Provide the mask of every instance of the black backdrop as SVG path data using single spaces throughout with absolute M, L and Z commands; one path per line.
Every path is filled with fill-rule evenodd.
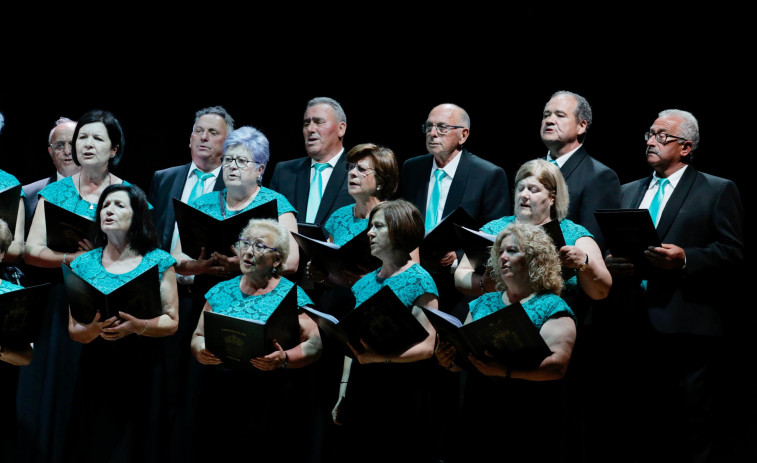
M 72 18 L 55 18 L 47 25 L 38 15 L 21 17 L 3 13 L 4 22 L 28 21 L 29 26 L 0 30 L 4 52 L 0 58 L 0 109 L 7 121 L 0 138 L 0 167 L 27 183 L 53 173 L 46 149 L 47 134 L 58 116 L 76 118 L 93 107 L 111 110 L 122 123 L 126 134 L 125 158 L 115 173 L 147 190 L 153 171 L 189 161 L 188 141 L 196 109 L 223 104 L 240 125 L 252 125 L 267 134 L 272 147 L 268 174 L 276 162 L 304 155 L 301 122 L 306 101 L 315 96 L 330 96 L 341 102 L 347 114 L 346 148 L 368 141 L 391 147 L 401 160 L 426 152 L 420 126 L 433 106 L 450 101 L 467 109 L 472 120 L 468 150 L 504 167 L 511 181 L 520 163 L 546 153 L 538 134 L 542 108 L 553 91 L 564 89 L 583 94 L 592 105 L 595 119 L 586 140 L 587 151 L 617 171 L 622 183 L 647 175 L 643 135 L 661 110 L 671 108 L 689 110 L 699 119 L 702 139 L 694 159 L 697 169 L 736 181 L 745 205 L 747 241 L 755 232 L 749 219 L 754 208 L 753 168 L 754 104 L 753 78 L 754 44 L 751 21 L 740 13 L 709 7 L 694 11 L 655 5 L 639 10 L 548 11 L 499 6 L 473 12 L 470 5 L 424 4 L 421 14 L 410 17 L 406 11 L 381 2 L 335 13 L 317 6 L 300 19 L 257 11 L 241 11 L 227 4 L 193 7 L 185 21 L 139 9 L 140 19 L 116 20 L 113 14 L 84 19 L 78 9 Z M 729 312 L 729 334 L 736 350 L 749 349 L 748 328 L 757 316 L 744 305 Z M 721 293 L 739 292 L 754 279 L 752 246 L 747 243 L 747 274 L 723 268 L 734 275 L 732 288 L 702 288 Z M 754 392 L 750 390 L 744 405 L 754 409 Z M 732 362 L 737 374 L 741 367 L 739 354 Z
M 268 174 L 276 162 L 304 155 L 301 120 L 306 102 L 314 96 L 330 96 L 341 102 L 347 115 L 346 148 L 368 141 L 391 147 L 401 160 L 426 152 L 420 126 L 433 106 L 449 101 L 464 107 L 472 117 L 468 150 L 504 167 L 511 180 L 520 163 L 546 153 L 538 134 L 542 108 L 553 91 L 567 89 L 584 95 L 593 107 L 594 121 L 585 143 L 590 153 L 617 171 L 623 183 L 649 174 L 644 157 L 644 134 L 661 109 L 674 108 L 689 110 L 700 120 L 702 140 L 694 163 L 700 170 L 735 180 L 740 187 L 747 212 L 751 211 L 751 114 L 753 43 L 747 17 L 714 7 L 676 11 L 659 6 L 651 9 L 607 9 L 584 13 L 529 7 L 428 6 L 418 15 L 382 4 L 335 12 L 318 9 L 298 17 L 255 7 L 192 11 L 192 22 L 154 10 L 131 19 L 128 10 L 108 19 L 96 10 L 50 15 L 3 15 L 20 27 L 12 34 L 5 27 L 0 34 L 5 51 L 0 59 L 0 109 L 7 121 L 0 137 L 0 166 L 25 184 L 53 173 L 46 148 L 47 134 L 58 116 L 77 118 L 91 108 L 110 109 L 122 123 L 126 138 L 125 156 L 115 173 L 147 190 L 153 171 L 189 161 L 188 141 L 196 109 L 223 104 L 240 125 L 252 125 L 266 133 L 272 146 Z

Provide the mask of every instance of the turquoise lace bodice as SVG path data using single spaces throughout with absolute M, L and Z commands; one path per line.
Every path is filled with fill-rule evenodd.
M 228 210 L 226 203 L 227 188 L 221 191 L 213 191 L 202 195 L 190 203 L 189 205 L 219 220 L 232 216 L 256 207 L 265 203 L 273 199 L 277 200 L 278 215 L 280 216 L 287 212 L 291 212 L 297 214 L 296 210 L 283 195 L 273 190 L 261 186 L 258 193 L 248 206 L 241 210 Z M 220 209 L 222 203 L 224 210 Z
M 281 278 L 278 285 L 270 292 L 262 295 L 246 295 L 239 288 L 240 280 L 244 276 L 240 275 L 236 277 L 217 284 L 207 291 L 205 297 L 214 312 L 239 318 L 266 321 L 294 285 L 291 281 L 285 278 Z M 313 305 L 312 301 L 299 285 L 296 290 L 298 306 Z

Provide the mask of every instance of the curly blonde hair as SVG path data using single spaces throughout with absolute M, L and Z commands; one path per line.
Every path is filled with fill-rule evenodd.
M 531 292 L 538 293 L 550 292 L 560 296 L 563 285 L 563 279 L 561 273 L 561 265 L 557 251 L 552 240 L 542 227 L 516 221 L 510 224 L 498 234 L 491 248 L 490 256 L 487 265 L 487 270 L 495 281 L 497 290 L 504 291 L 506 286 L 499 273 L 500 263 L 499 259 L 502 253 L 502 243 L 505 237 L 510 236 L 514 237 L 519 248 L 523 252 L 528 264 Z

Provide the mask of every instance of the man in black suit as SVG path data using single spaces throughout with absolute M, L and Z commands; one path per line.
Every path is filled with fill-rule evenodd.
M 316 97 L 307 102 L 304 114 L 302 129 L 307 157 L 277 162 L 270 180 L 269 188 L 284 195 L 297 211 L 297 222 L 322 225 L 336 209 L 355 202 L 348 192 L 346 157 L 343 142 L 347 127 L 346 115 L 342 107 L 336 100 L 326 97 Z M 315 373 L 312 379 L 317 398 L 318 416 L 329 417 L 329 413 L 335 402 L 333 391 L 340 378 L 344 358 L 342 347 L 324 337 L 322 357 L 315 365 Z M 306 291 L 319 309 L 328 312 L 337 307 L 355 304 L 350 290 L 345 292 L 340 288 L 328 288 L 321 284 L 315 284 L 307 277 L 306 264 L 308 257 L 301 248 L 298 273 L 288 276 Z M 331 452 L 338 452 L 341 446 L 335 438 L 339 435 L 339 430 L 329 419 L 317 421 L 312 431 L 313 461 L 328 460 Z
M 660 113 L 646 134 L 646 161 L 653 170 L 653 175 L 622 185 L 621 208 L 650 209 L 662 245 L 645 250 L 645 256 L 653 268 L 649 274 L 639 275 L 628 260 L 607 255 L 606 263 L 613 275 L 612 302 L 616 313 L 628 315 L 614 325 L 626 328 L 609 334 L 608 345 L 624 348 L 611 353 L 613 365 L 623 365 L 623 374 L 611 386 L 627 384 L 629 389 L 608 393 L 629 407 L 614 416 L 619 427 L 611 426 L 613 436 L 623 436 L 629 440 L 615 448 L 638 449 L 635 461 L 715 461 L 714 447 L 718 429 L 714 420 L 717 411 L 715 381 L 722 377 L 733 378 L 742 363 L 734 369 L 722 369 L 723 318 L 734 301 L 733 297 L 743 265 L 744 246 L 742 201 L 736 184 L 730 180 L 697 171 L 690 163 L 700 140 L 698 122 L 690 112 L 666 109 Z M 726 394 L 733 394 L 733 385 L 725 389 Z M 738 322 L 744 323 L 746 315 L 740 314 Z M 662 201 L 653 199 L 660 193 Z
M 234 130 L 234 121 L 224 107 L 214 106 L 201 109 L 196 112 L 189 144 L 191 159 L 189 163 L 154 172 L 147 199 L 153 206 L 153 219 L 161 249 L 171 253 L 178 240 L 178 229 L 176 225 L 173 198 L 188 204 L 196 185 L 198 194 L 221 190 L 225 187 L 221 173 L 223 148 L 226 136 Z M 193 276 L 177 275 L 179 294 L 179 327 L 177 333 L 165 341 L 168 362 L 169 396 L 179 402 L 173 404 L 169 461 L 186 461 L 190 447 L 185 443 L 192 438 L 193 424 L 193 412 L 197 397 L 200 369 L 188 348 L 204 302 L 204 290 L 195 287 Z M 202 182 L 202 176 L 208 177 Z
M 569 201 L 567 218 L 589 230 L 602 251 L 606 249 L 603 237 L 594 215 L 595 209 L 615 209 L 619 207 L 620 183 L 618 176 L 612 169 L 589 155 L 583 144 L 592 122 L 592 108 L 583 96 L 569 91 L 558 91 L 552 94 L 543 111 L 540 132 L 541 140 L 548 149 L 546 159 L 559 167 L 568 187 Z M 583 453 L 586 440 L 586 427 L 592 424 L 584 421 L 585 413 L 592 413 L 593 401 L 593 397 L 588 391 L 588 385 L 592 384 L 591 375 L 598 371 L 588 364 L 595 353 L 592 326 L 592 318 L 595 312 L 608 309 L 606 300 L 592 300 L 581 291 L 571 304 L 578 318 L 578 334 L 565 384 L 572 399 L 569 403 L 574 408 L 567 415 L 573 422 L 565 426 L 569 433 L 566 442 L 579 448 L 568 449 L 567 452 Z M 574 438 L 570 433 L 579 433 Z
M 453 104 L 441 104 L 432 109 L 423 125 L 428 153 L 405 160 L 401 170 L 399 196 L 414 204 L 426 219 L 426 231 L 434 227 L 430 222 L 434 217 L 437 223 L 461 206 L 480 227 L 489 221 L 511 214 L 512 208 L 511 193 L 504 169 L 467 151 L 463 146 L 470 134 L 470 119 L 465 109 Z M 439 303 L 441 310 L 452 313 L 464 319 L 466 313 L 455 313 L 455 306 L 462 300 L 461 295 L 454 287 L 453 271 L 463 251 L 451 252 L 432 262 L 421 262 L 434 277 L 440 292 Z M 434 192 L 436 177 L 435 173 L 440 168 L 444 173 L 440 182 L 439 202 L 435 211 L 428 207 Z
M 399 196 L 414 204 L 425 218 L 427 231 L 458 208 L 462 206 L 479 227 L 488 221 L 512 214 L 512 201 L 507 176 L 503 168 L 472 154 L 462 147 L 470 134 L 470 117 L 464 109 L 454 104 L 440 104 L 431 110 L 423 127 L 428 153 L 406 160 L 401 170 Z M 441 430 L 432 446 L 434 457 L 443 460 L 450 457 L 455 451 L 452 445 L 459 437 L 457 427 L 461 404 L 458 400 L 465 381 L 465 375 L 451 373 L 441 368 L 435 368 L 434 390 L 430 391 L 431 411 L 429 425 Z M 464 320 L 468 310 L 467 303 L 469 299 L 456 290 L 454 283 L 454 270 L 463 254 L 462 249 L 447 253 L 439 258 L 421 258 L 421 264 L 432 274 L 439 292 L 439 309 Z M 438 194 L 439 201 L 436 206 L 428 207 Z M 440 177 L 438 193 L 434 193 L 438 176 Z
M 55 125 L 50 131 L 48 139 L 48 152 L 56 170 L 55 174 L 23 186 L 23 189 L 26 195 L 25 202 L 25 233 L 28 234 L 36 207 L 38 200 L 37 194 L 46 186 L 50 183 L 72 175 L 78 172 L 82 168 L 73 161 L 72 154 L 72 137 L 76 126 L 76 122 L 66 117 L 61 117 L 56 121 Z
M 56 171 L 53 175 L 22 186 L 25 196 L 24 200 L 25 214 L 25 235 L 28 235 L 38 200 L 38 193 L 48 184 L 77 173 L 82 168 L 73 161 L 72 154 L 72 138 L 77 122 L 65 117 L 61 117 L 55 123 L 48 136 L 48 151 Z M 60 269 L 46 269 L 29 265 L 20 265 L 24 275 L 26 285 L 34 285 L 48 282 L 60 277 Z
M 285 196 L 298 212 L 298 222 L 323 225 L 332 213 L 337 209 L 354 202 L 347 189 L 347 173 L 343 142 L 347 126 L 345 113 L 338 101 L 325 97 L 312 98 L 307 104 L 303 120 L 303 133 L 307 157 L 278 162 L 275 167 L 268 187 Z M 318 163 L 327 163 L 326 168 L 320 172 L 322 179 L 322 198 L 311 195 L 311 183 L 317 174 L 315 166 Z
M 592 122 L 592 110 L 586 99 L 578 94 L 567 91 L 559 91 L 554 93 L 546 104 L 543 113 L 540 133 L 542 141 L 548 149 L 547 160 L 556 161 L 567 184 L 570 201 L 567 218 L 587 228 L 593 235 L 601 250 L 605 251 L 605 243 L 594 215 L 595 209 L 614 209 L 618 207 L 620 195 L 620 184 L 618 176 L 614 171 L 588 154 L 583 145 L 588 130 Z

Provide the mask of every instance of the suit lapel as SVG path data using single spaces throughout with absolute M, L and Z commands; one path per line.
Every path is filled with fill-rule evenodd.
M 620 206 L 627 208 L 639 208 L 640 205 L 646 191 L 653 177 L 650 175 L 645 181 L 639 182 L 636 190 L 630 198 L 631 199 Z
M 461 157 L 449 190 L 442 214 L 443 218 L 452 213 L 461 204 L 467 185 L 467 181 L 469 177 L 470 167 L 470 155 L 466 150 L 462 150 L 460 154 Z
M 346 166 L 345 164 L 346 154 L 343 154 L 338 162 L 334 166 L 328 181 L 316 215 L 315 222 L 320 224 L 324 223 L 337 197 L 340 190 L 345 187 L 347 176 Z
M 693 167 L 688 166 L 685 171 L 664 208 L 657 227 L 658 234 L 661 238 L 665 236 L 682 206 L 694 183 L 697 173 Z
M 295 191 L 295 202 L 294 206 L 298 212 L 299 220 L 304 223 L 305 219 L 305 215 L 307 210 L 307 206 L 309 191 L 310 179 L 311 161 L 309 157 L 305 157 L 302 161 L 297 171 L 295 180 L 296 184 Z
M 191 163 L 184 165 L 184 168 L 179 171 L 179 175 L 174 177 L 173 182 L 170 187 L 169 194 L 171 198 L 175 198 L 180 200 L 185 186 L 191 165 Z M 173 223 L 173 217 L 169 222 Z M 172 211 L 172 208 L 169 209 Z
M 588 154 L 582 145 L 568 160 L 560 169 L 562 174 L 566 181 L 588 155 Z

